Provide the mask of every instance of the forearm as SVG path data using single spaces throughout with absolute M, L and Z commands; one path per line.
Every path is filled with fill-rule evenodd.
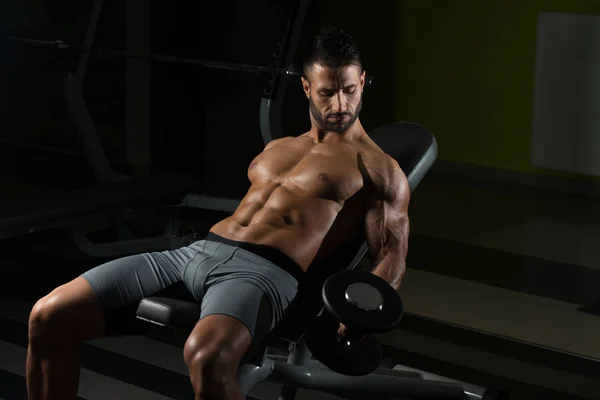
M 398 257 L 393 257 L 388 255 L 382 258 L 380 262 L 376 263 L 371 271 L 371 273 L 383 279 L 387 282 L 397 291 L 399 290 L 406 268 L 406 263 L 404 258 Z

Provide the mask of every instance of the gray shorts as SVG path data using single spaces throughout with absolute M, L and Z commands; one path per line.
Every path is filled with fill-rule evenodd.
M 224 314 L 237 319 L 245 324 L 253 338 L 266 303 L 270 321 L 268 330 L 273 329 L 281 320 L 286 309 L 297 293 L 298 280 L 292 274 L 302 271 L 291 260 L 277 250 L 270 247 L 230 241 L 211 234 L 206 239 L 176 250 L 135 255 L 113 260 L 90 270 L 81 275 L 90 283 L 104 311 L 133 304 L 175 283 L 183 282 L 195 299 L 201 303 L 201 318 L 213 314 Z

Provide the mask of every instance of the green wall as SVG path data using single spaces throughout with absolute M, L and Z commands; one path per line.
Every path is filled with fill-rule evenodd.
M 588 14 L 600 14 L 600 0 L 402 0 L 398 12 L 397 34 L 398 40 L 394 61 L 397 66 L 395 110 L 395 118 L 416 121 L 428 126 L 435 134 L 439 144 L 439 159 L 520 171 L 543 172 L 530 166 L 537 17 L 539 12 L 554 12 Z

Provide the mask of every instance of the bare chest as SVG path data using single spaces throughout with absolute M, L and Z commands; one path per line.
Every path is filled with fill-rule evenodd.
M 285 186 L 305 196 L 322 198 L 339 202 L 343 202 L 360 190 L 363 185 L 363 179 L 358 164 L 358 152 L 352 146 L 319 144 L 311 146 L 293 146 L 284 144 L 267 150 L 258 156 L 249 167 L 248 176 L 252 184 L 271 183 Z

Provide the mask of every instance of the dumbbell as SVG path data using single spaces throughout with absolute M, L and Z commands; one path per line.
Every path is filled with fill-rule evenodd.
M 368 272 L 353 270 L 344 270 L 333 275 L 326 280 L 321 293 L 324 307 L 306 331 L 305 336 L 306 343 L 315 358 L 334 371 L 347 375 L 366 375 L 378 368 L 382 359 L 381 346 L 372 335 L 392 330 L 400 321 L 403 315 L 403 305 L 400 297 L 394 288 L 381 278 Z M 344 324 L 348 330 L 341 337 L 338 333 L 340 323 Z

